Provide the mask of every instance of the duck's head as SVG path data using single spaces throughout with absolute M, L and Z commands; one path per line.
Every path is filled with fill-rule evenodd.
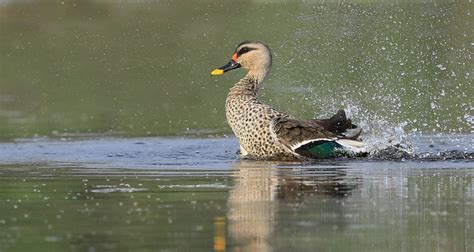
M 243 68 L 248 70 L 249 74 L 256 75 L 261 75 L 263 78 L 267 74 L 271 67 L 272 61 L 272 57 L 270 49 L 264 44 L 260 42 L 246 41 L 239 44 L 233 54 L 231 60 L 227 64 L 212 71 L 210 75 L 220 75 L 228 71 L 242 67 Z

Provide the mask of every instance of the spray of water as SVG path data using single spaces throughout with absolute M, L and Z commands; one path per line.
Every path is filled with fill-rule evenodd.
M 345 109 L 348 116 L 352 118 L 357 118 L 358 124 L 364 131 L 364 134 L 361 139 L 367 144 L 367 150 L 370 158 L 401 158 L 413 155 L 413 144 L 409 141 L 408 136 L 404 129 L 407 124 L 407 122 L 394 123 L 390 122 L 382 116 L 370 112 L 354 102 L 351 101 L 346 103 Z

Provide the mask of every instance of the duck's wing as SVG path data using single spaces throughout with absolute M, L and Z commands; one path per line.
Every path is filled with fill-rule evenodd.
M 365 151 L 363 143 L 354 140 L 344 139 L 344 136 L 341 136 L 333 132 L 329 131 L 315 120 L 300 120 L 285 116 L 281 116 L 274 119 L 272 123 L 272 129 L 280 143 L 293 152 L 299 155 L 310 158 L 326 158 L 334 156 L 338 150 L 345 150 L 357 153 Z
M 335 134 L 324 129 L 324 127 L 314 121 L 310 120 L 300 120 L 296 119 L 286 116 L 282 116 L 274 119 L 272 124 L 272 128 L 278 139 L 283 145 L 292 149 L 301 143 L 311 139 L 324 138 L 336 139 L 337 137 Z

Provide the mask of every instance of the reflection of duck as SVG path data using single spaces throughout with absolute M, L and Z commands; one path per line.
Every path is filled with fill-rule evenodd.
M 326 158 L 333 156 L 340 150 L 345 150 L 358 153 L 364 151 L 364 143 L 356 141 L 362 130 L 351 123 L 351 120 L 346 118 L 345 110 L 340 110 L 331 119 L 309 120 L 299 120 L 262 103 L 257 99 L 256 95 L 263 82 L 270 70 L 272 62 L 271 50 L 261 42 L 250 42 L 246 41 L 238 45 L 229 63 L 211 72 L 211 75 L 219 75 L 231 70 L 242 67 L 248 70 L 247 75 L 231 88 L 226 100 L 226 114 L 228 122 L 239 140 L 241 154 L 264 159 Z
M 229 235 L 234 242 L 227 243 L 238 251 L 271 251 L 270 240 L 277 217 L 276 211 L 287 203 L 298 202 L 310 196 L 334 197 L 338 198 L 347 196 L 353 188 L 345 183 L 343 178 L 345 175 L 344 171 L 336 169 L 325 169 L 321 171 L 308 170 L 296 175 L 292 170 L 276 168 L 277 163 L 248 161 L 243 160 L 235 164 L 233 168 L 235 175 L 235 186 L 230 192 L 228 202 L 228 215 L 227 213 Z
M 319 175 L 317 176 L 308 177 L 308 175 L 299 177 L 297 176 L 284 176 L 285 182 L 279 185 L 278 190 L 278 199 L 287 202 L 292 202 L 299 201 L 306 197 L 315 196 L 322 198 L 326 198 L 330 197 L 335 198 L 339 198 L 348 197 L 355 186 L 347 183 L 344 178 L 346 174 L 345 171 L 339 168 L 324 168 L 323 172 L 324 176 Z M 310 170 L 306 170 L 305 173 L 310 173 Z M 315 171 L 311 171 L 313 174 Z
M 274 200 L 276 197 L 276 190 L 278 183 L 277 171 L 273 169 L 253 163 L 244 161 L 234 165 L 236 175 L 234 188 L 231 190 L 228 201 L 229 209 L 228 215 L 230 236 L 235 240 L 237 247 L 243 251 L 270 251 L 269 237 L 272 231 L 275 212 Z

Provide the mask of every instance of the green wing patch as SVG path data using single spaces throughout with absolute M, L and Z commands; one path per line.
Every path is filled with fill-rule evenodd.
M 341 145 L 334 141 L 322 140 L 318 140 L 311 142 L 299 147 L 295 150 L 295 152 L 303 156 L 311 158 L 315 158 L 322 159 L 334 157 L 337 149 L 339 149 L 343 148 Z

